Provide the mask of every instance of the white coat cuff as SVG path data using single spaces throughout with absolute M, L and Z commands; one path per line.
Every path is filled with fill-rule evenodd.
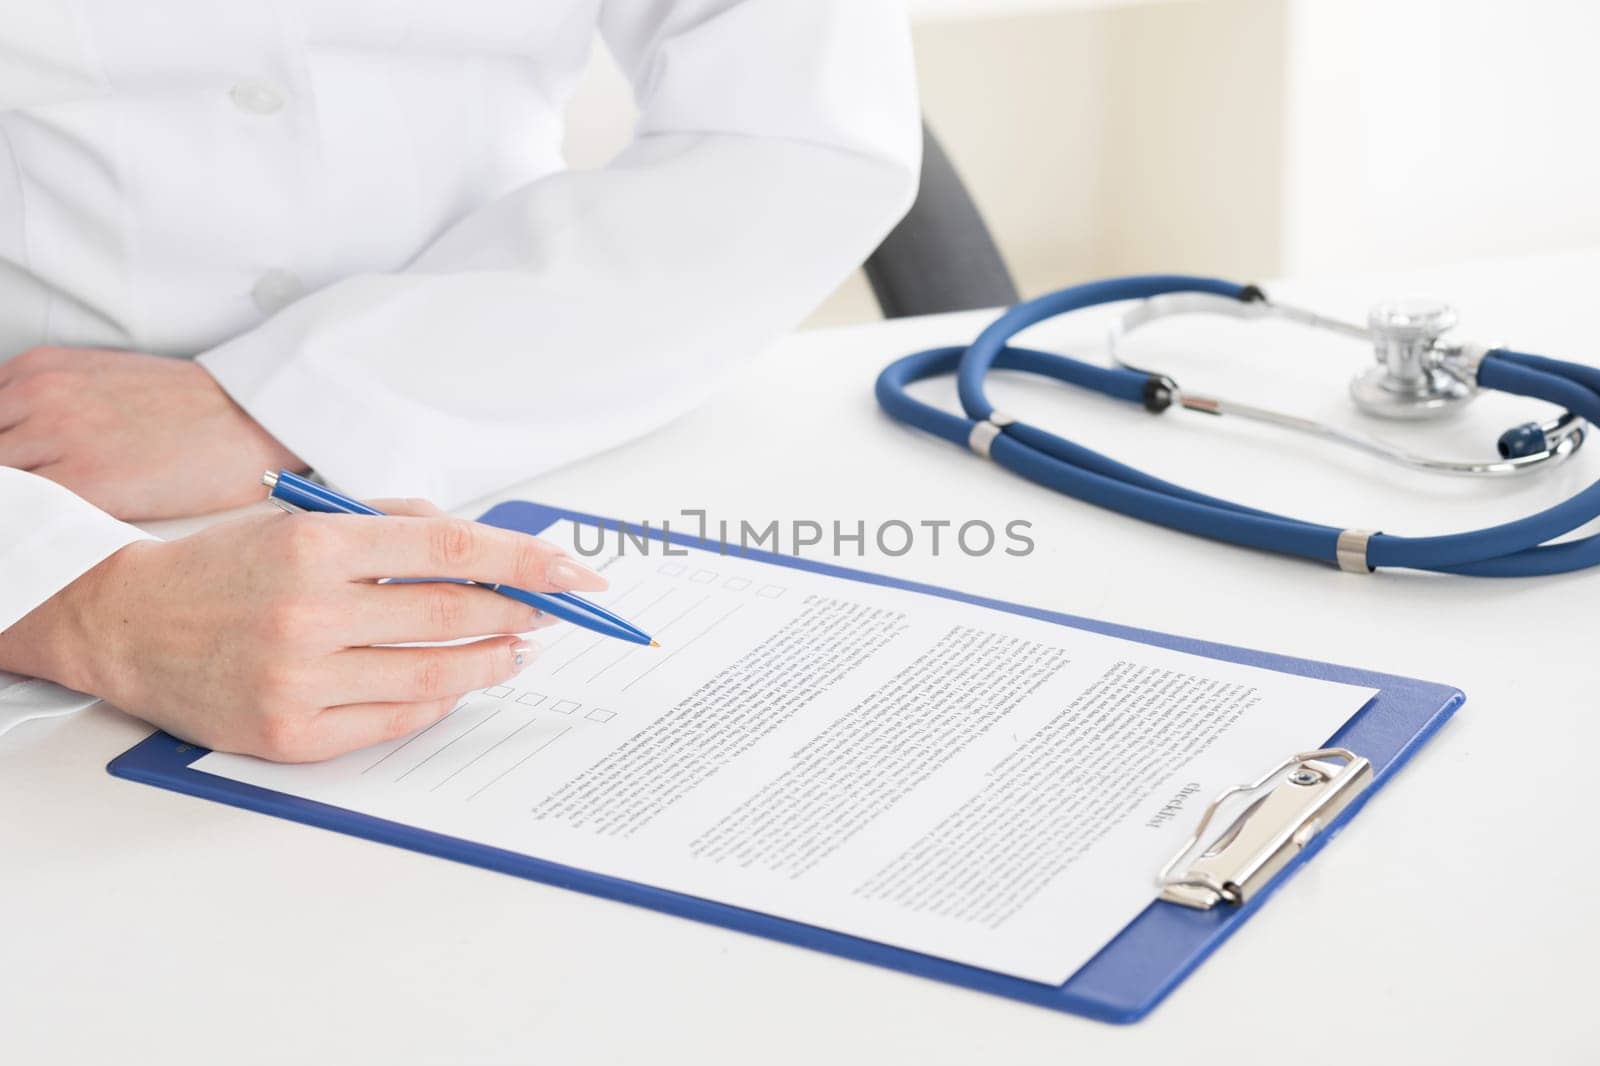
M 283 327 L 279 318 L 226 342 L 197 359 L 234 401 L 289 450 L 309 464 L 327 483 L 364 498 L 425 496 L 446 507 L 459 502 L 441 481 L 420 442 L 423 427 L 440 419 L 439 413 L 388 392 L 381 381 L 348 381 L 311 368 L 305 360 L 295 358 L 293 329 Z
M 0 469 L 0 501 L 7 513 L 0 522 L 0 631 L 9 627 L 91 568 L 128 543 L 152 538 L 138 528 L 119 521 L 51 481 L 15 470 Z
M 0 468 L 0 631 L 9 627 L 119 548 L 150 536 L 133 526 L 118 521 L 55 483 L 22 471 Z M 28 679 L 0 671 L 0 734 L 29 719 L 67 714 L 95 702 L 95 697 L 74 692 L 41 680 Z
M 40 679 L 31 679 L 0 671 L 0 736 L 14 727 L 30 720 L 63 716 L 83 709 L 97 702 L 98 697 L 77 692 Z

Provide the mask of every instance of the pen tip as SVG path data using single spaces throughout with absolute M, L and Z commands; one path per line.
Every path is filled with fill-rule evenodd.
M 657 648 L 661 646 L 657 640 L 651 640 L 649 646 L 653 648 Z

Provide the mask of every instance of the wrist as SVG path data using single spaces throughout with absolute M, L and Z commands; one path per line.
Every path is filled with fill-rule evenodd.
M 190 364 L 198 374 L 202 374 L 233 414 L 246 428 L 260 454 L 262 465 L 269 469 L 285 469 L 304 474 L 310 466 L 282 442 L 234 398 L 221 384 L 204 364 L 195 362 Z
M 160 542 L 140 541 L 122 547 L 75 579 L 0 635 L 0 668 L 48 680 L 75 690 L 114 699 L 112 679 L 123 675 L 117 634 L 128 622 L 122 594 L 129 586 L 129 572 L 147 552 L 160 549 Z
M 63 684 L 115 701 L 123 694 L 117 680 L 131 676 L 127 636 L 139 623 L 139 605 L 132 602 L 135 573 L 144 561 L 168 548 L 163 541 L 138 541 L 122 547 L 63 590 L 64 600 L 60 623 L 64 633 L 61 668 L 80 682 Z

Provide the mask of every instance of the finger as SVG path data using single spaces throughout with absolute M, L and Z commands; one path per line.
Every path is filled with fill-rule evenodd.
M 464 578 L 487 583 L 502 583 L 534 591 L 599 591 L 609 586 L 605 577 L 574 560 L 556 545 L 528 535 L 462 519 L 358 516 L 339 519 L 342 534 L 351 538 L 350 544 L 364 572 L 353 576 L 362 578 L 387 577 L 443 577 Z
M 59 458 L 52 443 L 44 439 L 42 434 L 33 431 L 25 424 L 13 428 L 0 431 L 0 466 L 10 467 L 23 470 L 34 470 L 51 463 Z
M 387 515 L 398 516 L 425 517 L 443 516 L 445 512 L 428 500 L 420 498 L 384 498 L 363 501 Z
M 25 419 L 29 413 L 27 401 L 24 396 L 25 391 L 14 387 L 7 387 L 0 382 L 0 431 L 8 430 L 19 426 Z
M 332 707 L 319 712 L 310 722 L 299 745 L 287 755 L 291 761 L 321 761 L 352 751 L 411 735 L 436 723 L 453 711 L 460 699 L 453 695 L 435 700 L 412 703 L 361 703 Z
M 331 705 L 362 702 L 426 702 L 503 683 L 518 674 L 535 656 L 537 647 L 522 638 L 493 637 L 459 645 L 436 647 L 351 648 L 334 654 L 324 661 L 326 674 L 318 689 Z
M 347 646 L 453 641 L 464 638 L 527 632 L 553 624 L 557 620 L 537 609 L 480 587 L 434 582 L 408 584 L 362 584 L 353 586 L 347 625 L 343 627 Z
M 65 360 L 66 352 L 61 349 L 45 347 L 37 347 L 18 354 L 9 359 L 0 362 L 0 387 L 43 370 L 51 369 L 62 364 Z

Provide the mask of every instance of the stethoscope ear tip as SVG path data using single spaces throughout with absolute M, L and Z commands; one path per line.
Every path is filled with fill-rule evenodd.
M 1497 440 L 1497 450 L 1502 459 L 1526 458 L 1548 453 L 1550 449 L 1550 443 L 1542 426 L 1532 421 L 1508 429 Z

